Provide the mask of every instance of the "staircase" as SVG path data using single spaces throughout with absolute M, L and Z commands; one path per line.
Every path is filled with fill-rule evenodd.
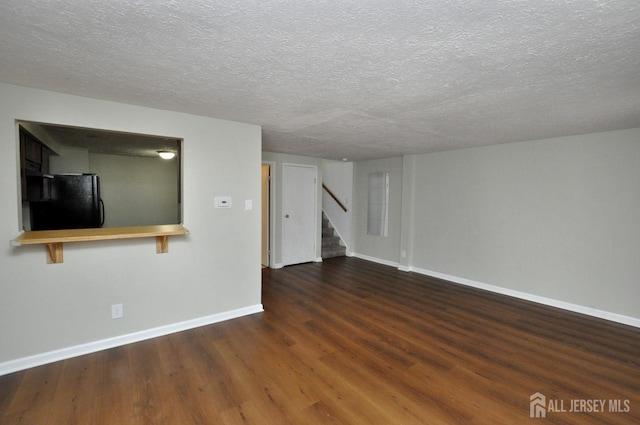
M 342 256 L 345 256 L 346 252 L 346 248 L 343 244 L 342 246 L 340 237 L 336 235 L 334 229 L 323 211 L 322 218 L 322 244 L 321 255 L 323 259 Z

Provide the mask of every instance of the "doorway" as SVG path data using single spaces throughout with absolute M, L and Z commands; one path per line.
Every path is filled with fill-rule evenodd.
M 261 227 L 262 231 L 261 246 L 261 261 L 262 267 L 271 267 L 271 217 L 272 195 L 272 165 L 268 163 L 261 163 L 261 213 L 262 223 Z

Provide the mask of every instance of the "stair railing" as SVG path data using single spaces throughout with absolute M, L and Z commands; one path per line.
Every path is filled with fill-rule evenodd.
M 328 187 L 323 183 L 322 182 L 322 187 L 341 208 L 344 212 L 347 212 L 347 208 L 344 205 Z

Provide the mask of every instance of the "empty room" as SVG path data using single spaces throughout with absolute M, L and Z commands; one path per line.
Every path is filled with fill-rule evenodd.
M 0 233 L 5 241 L 0 253 L 0 424 L 625 424 L 640 423 L 640 3 L 636 1 L 568 0 L 286 2 L 282 1 L 72 1 L 3 0 L 0 5 Z

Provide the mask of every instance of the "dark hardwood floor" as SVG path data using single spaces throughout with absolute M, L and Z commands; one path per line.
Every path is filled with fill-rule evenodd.
M 0 424 L 385 424 L 640 424 L 640 330 L 633 328 L 453 284 L 353 258 L 337 258 L 317 263 L 263 271 L 263 313 L 42 366 L 0 377 Z M 545 418 L 530 418 L 530 396 L 538 391 L 546 397 L 546 404 L 566 412 L 547 411 Z M 574 402 L 583 410 L 604 407 L 604 412 L 569 412 Z M 591 400 L 604 400 L 603 406 Z

